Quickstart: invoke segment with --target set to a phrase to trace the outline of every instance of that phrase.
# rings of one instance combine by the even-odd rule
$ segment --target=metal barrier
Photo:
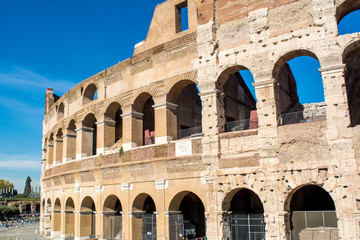
[[[178,139],[190,137],[194,137],[201,136],[202,134],[202,127],[200,126],[196,127],[195,127],[184,129],[178,130]]]
[[[321,108],[319,109],[310,110],[306,110],[299,112],[294,112],[282,114],[280,119],[280,125],[285,125],[301,123],[312,122],[324,120],[326,120],[326,110],[325,108]]]
[[[293,240],[335,240],[339,239],[338,237],[337,220],[336,211],[293,211],[292,214],[292,222],[293,228],[291,232]]]
[[[231,214],[231,231],[232,239],[235,240],[265,240],[265,226],[263,214]]]
[[[258,128],[258,120],[256,119],[245,119],[241,120],[228,122],[226,124],[226,132],[232,132],[244,130],[250,129],[254,129]]]

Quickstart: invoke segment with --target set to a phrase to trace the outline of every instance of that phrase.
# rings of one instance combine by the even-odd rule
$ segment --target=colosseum
[[[45,112],[43,124],[43,147],[41,186],[41,233],[56,239],[122,239],[167,240],[188,239],[231,240],[336,240],[360,240],[360,110],[360,33],[338,35],[338,24],[348,14],[360,8],[360,0],[167,0],[156,7],[146,39],[135,46],[133,56],[81,82],[61,97],[55,95],[51,87],[46,91]],[[320,103],[300,104],[296,80],[288,62],[303,55],[318,61],[324,101]],[[252,74],[254,82],[248,85],[242,76],[244,71]],[[250,90],[253,86],[255,95]]]

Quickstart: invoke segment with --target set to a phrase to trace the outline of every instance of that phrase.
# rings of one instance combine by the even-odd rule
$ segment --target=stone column
[[[138,146],[142,146],[143,144],[143,114],[138,112],[134,111],[132,105],[127,105],[129,106],[124,106],[123,110],[123,114],[121,116],[123,119],[123,148],[125,151]]]
[[[80,159],[92,155],[92,149],[93,133],[94,129],[89,127],[86,127],[81,124],[81,125],[78,129],[74,130],[76,131],[76,159]]]
[[[54,155],[53,157],[54,153],[53,153],[54,151],[53,144],[48,144],[47,147],[47,152],[46,150],[47,156],[47,167],[52,167],[53,165],[53,159]]]
[[[278,144],[277,132],[278,122],[280,115],[277,105],[278,98],[277,97],[278,90],[275,85],[275,79],[272,78],[271,72],[265,72],[256,74],[255,78],[255,82],[253,84],[255,88],[255,92],[257,99],[257,113],[259,121],[258,135],[259,137],[259,148],[260,162],[263,167],[270,167],[276,165],[278,162],[277,154]]]
[[[62,136],[63,138],[63,155],[62,162],[64,163],[68,161],[76,158],[76,133],[73,131],[69,129],[66,129],[66,131],[64,135]]]
[[[97,154],[104,154],[115,142],[115,128],[116,122],[112,120],[104,120],[106,119],[96,122],[97,128]]]
[[[56,165],[62,163],[63,144],[63,141],[61,136],[56,136],[55,140],[54,141],[54,165]]]
[[[169,141],[178,139],[177,138],[177,105],[169,102],[166,102],[166,98],[165,97],[165,101],[160,101],[162,100],[155,99],[156,104],[154,105],[153,106],[155,114],[155,143],[158,144],[164,144],[168,142]]]

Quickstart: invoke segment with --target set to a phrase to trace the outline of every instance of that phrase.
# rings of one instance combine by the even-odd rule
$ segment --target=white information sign
[[[183,156],[192,155],[192,143],[190,139],[189,141],[185,141],[177,142],[175,144],[176,152],[176,156]]]

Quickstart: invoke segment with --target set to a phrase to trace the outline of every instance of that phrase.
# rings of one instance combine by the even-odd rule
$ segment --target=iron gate
[[[265,227],[263,214],[231,214],[231,232],[232,240],[265,240]]]
[[[156,238],[156,215],[152,213],[146,213],[142,215],[143,226],[142,239],[145,240],[155,240]]]
[[[183,215],[181,214],[171,214],[169,220],[170,221],[169,224],[170,229],[169,233],[170,237],[171,240],[175,240],[182,239],[184,236],[184,224]]]

